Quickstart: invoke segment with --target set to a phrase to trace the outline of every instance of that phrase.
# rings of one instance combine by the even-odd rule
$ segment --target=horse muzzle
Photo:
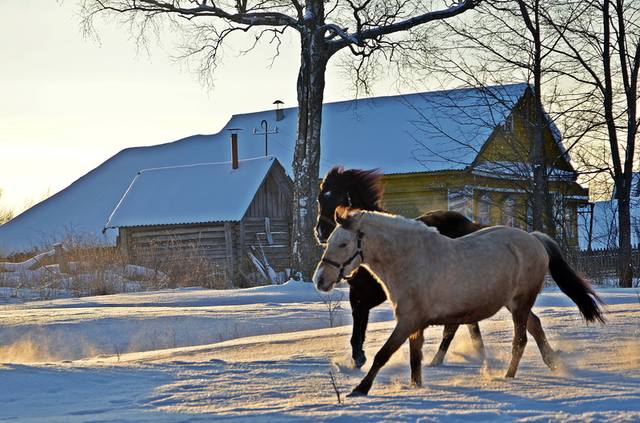
[[[317,291],[328,292],[332,290],[335,283],[332,282],[331,279],[326,278],[324,274],[324,267],[318,267],[315,272],[312,279]]]

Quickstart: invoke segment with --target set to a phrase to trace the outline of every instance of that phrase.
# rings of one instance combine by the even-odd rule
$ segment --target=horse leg
[[[466,325],[469,332],[474,349],[479,356],[483,359],[485,358],[485,349],[478,322]]]
[[[413,331],[406,324],[398,323],[389,338],[375,356],[373,363],[369,371],[359,384],[348,396],[365,396],[367,395],[378,372],[387,362],[390,358],[406,340]]]
[[[410,345],[410,356],[411,378],[412,387],[422,387],[422,347],[424,342],[423,329],[422,329],[412,333],[409,339]]]
[[[433,367],[438,366],[442,363],[445,356],[457,330],[459,327],[459,325],[444,325],[443,336],[438,350],[436,354],[433,358],[429,366]]]
[[[370,309],[377,306],[386,300],[386,294],[380,285],[369,272],[361,267],[354,276],[349,280],[350,288],[349,297],[352,310],[353,324],[352,336],[350,341],[352,349],[352,357],[356,368],[362,367],[366,361],[366,356],[363,349],[369,314]]]
[[[510,364],[505,377],[510,378],[514,378],[523,353],[527,342],[527,322],[530,311],[530,307],[526,308],[524,307],[519,307],[511,310],[514,327],[514,336],[512,344],[512,356]]]
[[[530,312],[527,322],[527,330],[534,338],[542,356],[544,362],[551,370],[555,370],[558,365],[558,361],[557,352],[552,348],[548,342],[544,331],[541,325],[540,318],[532,312]]]

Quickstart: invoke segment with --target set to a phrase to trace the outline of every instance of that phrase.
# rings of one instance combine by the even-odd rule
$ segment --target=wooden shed
[[[152,260],[170,260],[183,254],[196,255],[219,265],[231,284],[236,284],[239,268],[253,246],[264,251],[272,267],[281,270],[288,267],[291,255],[290,243],[292,182],[276,158],[270,156],[238,161],[235,169],[231,162],[187,165],[143,170],[138,173],[111,215],[105,228],[118,228],[118,248],[127,254],[131,263],[144,264]]]

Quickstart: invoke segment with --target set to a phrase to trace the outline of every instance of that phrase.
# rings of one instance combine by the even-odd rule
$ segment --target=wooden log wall
[[[267,229],[265,223],[265,218],[247,217],[240,224],[238,230],[239,247],[242,251],[241,255],[246,257],[246,253],[251,250],[251,246],[257,247],[261,245],[272,267],[277,271],[283,270],[290,265],[291,252],[290,243],[290,222],[288,218],[271,218],[269,223],[272,244],[268,243]]]
[[[121,228],[122,239],[127,241],[127,247],[132,263],[143,264],[156,261],[166,261],[177,260],[186,255],[202,257],[215,262],[226,269],[229,262],[226,241],[230,235],[225,235],[225,223],[213,223],[205,225],[186,225],[159,227]]]
[[[121,248],[128,252],[131,263],[152,266],[186,258],[201,257],[216,263],[227,275],[232,285],[238,274],[238,269],[247,258],[252,246],[259,249],[260,245],[271,265],[277,272],[289,267],[291,254],[290,241],[290,220],[286,218],[270,218],[268,226],[263,217],[248,217],[239,222],[224,222],[199,225],[180,225],[161,227],[121,228]]]

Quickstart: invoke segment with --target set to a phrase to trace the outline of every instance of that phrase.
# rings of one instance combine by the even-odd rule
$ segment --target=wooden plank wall
[[[246,217],[256,217],[261,218],[265,217],[276,218],[283,218],[291,216],[292,201],[292,190],[290,181],[282,169],[280,165],[274,165],[258,190],[250,206],[246,213]]]
[[[275,270],[280,271],[289,266],[291,254],[290,241],[290,220],[287,218],[270,218],[270,229],[273,243],[269,244],[267,238],[264,218],[246,217],[239,226],[238,234],[238,240],[244,241],[238,246],[243,252],[246,257],[246,252],[251,251],[251,246],[257,246],[261,245],[271,265]],[[240,231],[240,225],[244,231]]]
[[[224,222],[201,225],[182,225],[159,227],[121,228],[121,240],[127,243],[119,248],[127,248],[131,263],[143,265],[179,260],[183,257],[203,257],[216,263],[225,271],[230,282],[234,284],[238,274],[238,268],[247,258],[247,254],[254,245],[257,249],[261,245],[272,267],[279,272],[290,266],[291,249],[290,244],[290,218],[270,218],[271,245],[268,240],[264,217],[248,217],[239,222]]]
[[[225,231],[225,223],[212,223],[205,225],[182,225],[163,227],[122,228],[121,233],[127,234],[122,238],[127,240],[129,254],[133,263],[142,264],[155,261],[179,259],[181,255],[201,255],[227,268],[229,263],[226,242],[229,236]]]

